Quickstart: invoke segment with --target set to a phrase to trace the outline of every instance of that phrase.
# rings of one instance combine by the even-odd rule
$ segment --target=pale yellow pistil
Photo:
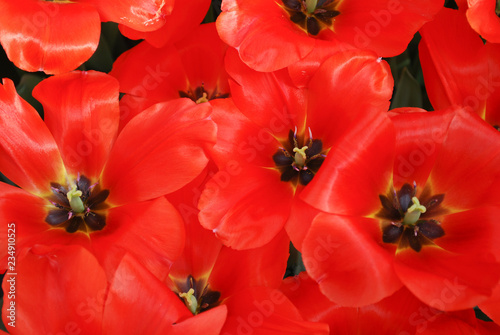
[[[307,158],[307,156],[305,152],[308,148],[308,146],[304,146],[300,149],[296,147],[293,150],[295,153],[294,157],[295,165],[302,167],[304,166]]]
[[[184,299],[186,305],[190,311],[194,314],[196,314],[198,306],[198,303],[196,298],[194,295],[194,289],[192,288],[191,287],[187,293],[179,293],[179,296]]]
[[[85,209],[85,207],[81,199],[82,193],[82,191],[78,190],[77,191],[77,187],[74,183],[71,190],[67,192],[67,197],[69,201],[72,211],[72,212],[77,213],[83,213]]]
[[[412,199],[413,205],[409,207],[405,214],[403,221],[404,224],[410,225],[414,225],[419,219],[421,214],[426,212],[426,207],[420,204],[420,203],[417,197],[413,197]]]
[[[209,101],[207,97],[207,93],[205,92],[204,91],[202,97],[200,97],[200,98],[196,100],[196,104],[198,104],[202,103],[207,102]]]
[[[306,0],[306,6],[308,13],[313,13],[316,9],[317,4],[317,0]]]

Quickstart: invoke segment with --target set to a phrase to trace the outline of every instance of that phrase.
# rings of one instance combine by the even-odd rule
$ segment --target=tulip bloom
[[[451,109],[446,111],[427,113],[417,110],[392,116],[395,133],[388,128],[382,131],[376,131],[369,138],[353,133],[351,139],[346,138],[325,160],[322,174],[315,177],[310,186],[322,186],[305,190],[301,198],[324,212],[316,216],[302,246],[304,263],[311,277],[319,283],[321,291],[334,302],[347,306],[361,306],[378,302],[404,286],[425,303],[437,309],[446,311],[471,308],[490,297],[500,277],[498,216],[500,212],[500,198],[495,190],[499,181],[500,137],[495,129],[486,124],[474,114],[461,109]]]
[[[165,21],[164,16],[172,11],[173,1],[157,1],[151,0],[139,2],[135,1],[48,1],[22,0],[14,2],[3,0],[0,3],[0,41],[10,60],[18,67],[27,71],[43,71],[49,74],[55,74],[67,72],[75,69],[91,57],[98,45],[100,36],[100,23],[108,21],[117,22],[138,30],[145,31],[155,30],[162,26]]]
[[[84,334],[108,334],[112,333],[133,334],[197,334],[201,328],[205,334],[218,335],[221,328],[214,327],[210,318],[215,316],[214,311],[194,318],[178,297],[134,258],[127,253],[121,260],[115,272],[108,277],[94,256],[86,249],[76,245],[52,247],[37,245],[20,252],[17,262],[15,280],[16,290],[15,299],[6,296],[4,305],[3,320],[10,334],[50,334],[80,332]],[[12,322],[8,308],[13,304],[15,308],[15,323]],[[3,288],[9,290],[10,285],[9,281],[4,281]],[[47,307],[40,309],[41,302]],[[74,286],[69,283],[80,283]],[[13,277],[7,274],[8,279]]]
[[[0,214],[5,231],[9,222],[17,227],[17,248],[39,244],[80,244],[94,253],[108,272],[115,268],[124,251],[128,251],[141,260],[153,271],[165,272],[181,251],[184,243],[184,230],[181,218],[171,204],[161,196],[175,191],[189,182],[203,170],[208,161],[204,152],[215,140],[215,126],[208,118],[209,108],[183,99],[153,106],[117,136],[119,115],[117,81],[108,75],[96,72],[76,72],[46,79],[35,88],[34,95],[44,106],[45,123],[34,109],[18,96],[11,81],[6,79],[0,89],[0,125],[3,138],[0,148],[0,171],[21,188],[1,183]],[[4,268],[7,248],[3,247],[2,256]]]
[[[494,43],[500,43],[500,6],[497,0],[456,0],[460,10],[466,11],[466,17],[471,27],[482,37],[489,42]]]
[[[418,300],[412,293],[403,287],[392,295],[374,304],[362,307],[345,307],[332,302],[320,292],[319,285],[304,272],[297,276],[286,278],[283,282],[281,289],[286,295],[297,307],[306,320],[320,322],[327,322],[336,334],[342,335],[359,334],[373,334],[377,335],[392,334],[474,334],[496,334],[500,330],[500,326],[476,319],[473,309],[455,312],[444,312],[431,307]]]
[[[278,289],[282,279],[288,256],[289,241],[283,231],[264,247],[242,251],[237,251],[222,245],[212,232],[205,229],[198,223],[195,206],[200,194],[199,188],[205,181],[195,181],[168,197],[183,215],[186,226],[186,244],[182,256],[172,265],[167,284],[184,302],[187,309],[196,317],[202,316],[207,313],[213,313],[211,320],[211,328],[221,329],[221,334],[253,333],[260,334],[274,333],[285,334],[328,334],[328,329],[325,324],[309,322],[304,320],[293,305]],[[200,325],[200,334],[205,332]],[[213,174],[209,170],[208,175]]]
[[[323,0],[278,0],[256,0],[252,1],[238,0],[223,0],[222,5],[222,12],[217,20],[217,28],[223,41],[237,49],[242,60],[250,67],[259,71],[274,71],[288,66],[308,55],[312,50],[318,40],[329,42],[331,48],[336,48],[341,43],[346,43],[359,49],[367,49],[375,51],[379,56],[393,56],[403,52],[416,31],[443,7],[443,1],[427,0],[406,0],[400,1],[388,0],[370,1],[360,0],[351,1]]]
[[[144,39],[149,44],[157,48],[161,48],[167,45],[181,41],[203,21],[211,4],[211,0],[192,0],[188,1],[171,1],[172,7],[164,7],[165,23],[160,29],[148,31],[124,24],[119,25],[120,32],[125,36],[131,39],[137,40]]]
[[[420,31],[422,38],[419,48],[419,53],[427,91],[430,101],[435,109],[444,109],[454,105],[463,106],[469,108],[490,124],[498,128],[500,123],[500,45],[492,43],[483,43],[482,39],[471,29],[464,15],[459,11],[448,9],[444,9],[437,15],[435,20],[424,25]]]
[[[212,156],[220,171],[207,183],[199,202],[201,224],[206,228],[213,230],[225,245],[238,249],[247,249],[262,246],[274,238],[283,228],[296,201],[312,180],[322,173],[322,164],[331,147],[335,146],[349,128],[359,124],[369,128],[384,124],[380,118],[385,118],[392,91],[392,78],[387,64],[368,52],[348,52],[335,54],[322,63],[317,61],[316,65],[304,70],[309,80],[306,87],[297,87],[286,69],[272,73],[263,73],[252,70],[240,61],[235,50],[229,50],[226,61],[234,104],[241,110],[228,106],[214,110],[212,118],[218,125],[218,141],[213,151]]]
[[[146,108],[156,103],[186,97],[198,103],[209,102],[215,99],[226,98],[229,94],[229,88],[227,80],[227,74],[224,68],[224,57],[227,46],[222,42],[217,34],[214,23],[200,25],[191,31],[188,36],[181,41],[169,44],[161,48],[156,48],[146,42],[141,43],[123,54],[115,61],[111,75],[117,78],[120,83],[120,91],[125,94],[120,101],[121,116],[120,121],[121,128],[132,118]]]

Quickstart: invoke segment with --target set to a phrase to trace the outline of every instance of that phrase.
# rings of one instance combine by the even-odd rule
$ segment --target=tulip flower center
[[[322,141],[318,139],[313,139],[311,131],[309,131],[309,138],[305,146],[304,139],[297,136],[297,130],[293,131],[290,129],[288,139],[278,150],[273,156],[276,167],[281,171],[281,180],[286,182],[290,181],[296,185],[297,181],[303,185],[307,185],[318,171],[322,164],[326,156],[323,146]]]
[[[213,291],[209,289],[208,284],[203,280],[195,280],[193,276],[189,275],[186,281],[181,284],[177,283],[177,288],[178,286],[180,292],[178,294],[188,309],[195,315],[205,311],[211,308],[218,306],[219,304],[220,293],[217,291]]]
[[[496,5],[495,12],[498,17],[500,17],[500,0],[497,0],[496,3]]]
[[[296,24],[308,33],[312,35],[318,35],[321,30],[325,28],[331,28],[335,17],[341,13],[335,9],[338,4],[338,0],[282,0],[284,10],[290,15],[290,20]]]
[[[100,190],[97,184],[91,185],[90,180],[84,176],[79,176],[75,182],[70,184],[68,188],[56,183],[51,183],[51,187],[53,194],[49,200],[55,208],[50,210],[45,220],[48,224],[54,227],[63,228],[69,233],[73,233],[80,231],[87,233],[94,231],[102,230],[105,226],[106,222],[106,217],[105,210],[108,206],[105,202],[109,194],[109,190]]]
[[[447,211],[441,205],[444,199],[444,194],[430,196],[430,192],[426,188],[420,196],[420,199],[416,196],[417,190],[416,182],[412,186],[406,182],[399,191],[392,190],[387,196],[381,195],[379,197],[383,208],[375,215],[382,219],[382,238],[383,242],[397,244],[399,249],[410,247],[419,253],[423,245],[434,245],[434,239],[444,236],[444,231],[439,221],[434,219]]]
[[[203,85],[196,87],[193,91],[190,87],[187,91],[179,91],[179,96],[182,98],[188,98],[192,100],[198,104],[201,103],[216,99],[220,99],[229,97],[229,93],[218,92],[218,90],[216,87],[211,94],[205,90],[204,83]]]

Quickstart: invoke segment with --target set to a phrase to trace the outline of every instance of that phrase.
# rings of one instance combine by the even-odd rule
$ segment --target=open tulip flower
[[[242,60],[250,67],[259,71],[273,71],[286,67],[303,58],[312,51],[317,40],[329,41],[332,48],[338,47],[339,43],[347,43],[357,48],[373,50],[380,56],[393,56],[402,52],[416,31],[442,8],[442,1],[430,0],[375,0],[357,0],[349,1],[327,0],[255,0],[251,1],[239,0],[223,0],[222,5],[222,12],[217,21],[217,27],[222,39],[229,45],[237,49]]]
[[[479,35],[471,29],[464,15],[459,11],[448,9],[444,9],[437,15],[435,20],[428,23],[421,30],[422,39],[419,49],[419,54],[429,99],[435,109],[444,109],[454,105],[464,106],[472,110],[487,122],[498,129],[500,125],[500,44],[490,43],[484,43]]]
[[[374,304],[361,307],[345,307],[332,302],[322,294],[317,283],[310,278],[304,271],[297,276],[286,278],[283,282],[281,289],[300,311],[306,320],[327,322],[337,335],[366,334],[382,335],[387,334],[409,334],[413,335],[424,334],[478,334],[489,335],[498,334],[500,327],[490,322],[486,322],[476,319],[473,309],[456,312],[444,312],[429,306],[420,301],[409,291],[405,288],[401,288],[392,295]],[[387,323],[388,317],[392,321]]]
[[[216,238],[212,232],[203,228],[199,223],[196,210],[193,206],[198,200],[202,188],[213,172],[208,172],[206,179],[199,178],[176,192],[167,196],[183,216],[186,227],[186,241],[183,253],[172,266],[165,285],[178,295],[193,316],[202,316],[207,313],[211,313],[211,324],[213,328],[221,329],[221,334],[251,333],[256,334],[311,334],[324,335],[328,334],[328,326],[323,323],[317,323],[304,320],[294,305],[279,290],[288,256],[289,240],[284,231],[277,235],[273,240],[262,247],[249,250],[238,251],[225,246]],[[196,334],[206,333],[201,325]]]
[[[463,109],[450,109],[445,111],[426,113],[421,110],[405,110],[394,114],[391,119],[395,130],[388,128],[376,132],[368,137],[362,132],[347,138],[331,152],[321,168],[325,171],[310,183],[321,188],[308,188],[302,194],[302,199],[325,212],[316,216],[302,246],[304,263],[311,277],[318,282],[322,292],[333,301],[344,306],[360,306],[377,302],[404,286],[426,304],[443,311],[471,308],[490,297],[500,277],[499,251],[500,239],[496,217],[500,212],[500,198],[496,190],[500,176],[499,133],[474,114]],[[361,146],[363,151],[353,150]]]
[[[348,129],[359,123],[376,127],[383,124],[392,90],[392,80],[387,64],[369,52],[359,53],[347,52],[337,53],[310,70],[314,73],[306,87],[296,87],[286,69],[271,73],[256,72],[241,62],[235,50],[229,50],[226,62],[230,80],[232,99],[239,109],[230,107],[214,109],[213,118],[218,127],[218,139],[212,155],[220,171],[206,185],[199,202],[201,224],[214,232],[227,246],[239,249],[247,249],[261,246],[273,239],[283,228],[297,199],[314,178],[322,174],[322,165],[331,147],[335,146]]]
[[[40,244],[78,244],[90,249],[108,272],[114,269],[124,252],[128,251],[142,261],[154,274],[167,271],[172,261],[179,256],[184,244],[184,229],[181,217],[175,209],[163,196],[175,191],[191,181],[204,169],[208,161],[205,151],[215,140],[215,125],[208,119],[210,110],[207,106],[197,105],[188,98],[152,106],[117,136],[119,117],[117,80],[105,74],[96,72],[75,72],[47,79],[36,87],[34,94],[44,106],[45,123],[34,109],[18,96],[11,81],[6,79],[0,89],[0,128],[4,137],[0,145],[0,170],[21,189],[1,182],[0,217],[4,222],[15,223],[17,230],[17,248]],[[5,260],[7,248],[2,251],[2,269],[6,266]]]
[[[500,0],[0,0],[0,153],[0,278],[2,282],[0,334],[85,335],[493,335],[500,332]]]
[[[100,39],[101,22],[111,21],[120,23],[141,31],[149,31],[159,29],[165,22],[165,16],[171,12],[174,0],[162,1],[150,0],[139,2],[131,0],[125,1],[71,1],[63,0],[49,1],[27,0],[13,1],[1,0],[0,5],[0,41],[10,60],[20,68],[27,71],[43,71],[49,74],[54,74],[68,72],[74,70],[84,62],[89,59],[96,50]]]
[[[189,98],[197,103],[209,102],[215,99],[225,98],[229,96],[229,88],[227,74],[224,68],[224,57],[227,47],[220,39],[215,28],[215,23],[198,25],[183,40],[176,43],[171,43],[161,48],[156,48],[145,41],[124,53],[115,61],[110,75],[116,77],[120,84],[120,92],[125,93],[120,102],[120,129],[131,119],[146,108],[156,103],[176,99],[182,97]]]
[[[500,6],[497,0],[457,0],[460,10],[466,11],[466,16],[469,23],[472,28],[486,40],[493,43],[500,43]]]

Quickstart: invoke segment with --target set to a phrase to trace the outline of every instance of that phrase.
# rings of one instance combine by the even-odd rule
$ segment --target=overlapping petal
[[[96,49],[99,41],[100,31],[100,19],[99,14],[93,6],[80,2],[63,3],[48,1],[23,0],[14,2],[4,1],[0,4],[0,28],[1,32],[0,41],[10,60],[17,66],[27,71],[43,71],[49,74],[64,73],[75,69],[81,64],[90,58]]]
[[[160,48],[170,43],[174,43],[183,39],[186,34],[197,26],[203,19],[210,5],[210,0],[207,0],[175,1],[170,0],[166,3],[170,6],[164,6],[161,14],[164,18],[165,22],[161,28],[154,31],[146,31],[143,26],[138,28],[130,27],[127,24],[119,26],[121,33],[131,39],[144,39],[156,48]],[[172,2],[174,4],[172,9],[171,7]]]
[[[318,39],[329,41],[332,47],[342,49],[344,41],[358,48],[374,50],[379,56],[393,56],[402,52],[417,30],[437,13],[442,6],[442,1],[430,1],[426,0],[412,1],[342,1],[332,7],[336,14],[332,17],[330,26],[320,30],[315,34],[310,34],[300,26],[294,23],[281,1],[262,0],[247,2],[240,0],[227,0],[222,3],[222,12],[217,21],[217,28],[222,39],[237,50],[242,61],[255,70],[267,72],[279,70],[305,58],[313,49]],[[297,1],[288,5],[300,7],[301,3]]]
[[[324,214],[319,214],[315,219],[302,245],[304,264],[311,277],[319,283],[321,291],[331,300],[341,305],[355,307],[374,303],[390,295],[400,288],[402,284],[393,269],[393,256],[395,249],[391,246],[381,247],[382,237],[378,221],[373,219]]]
[[[122,130],[109,155],[109,159],[103,171],[101,180],[103,187],[110,190],[109,202],[115,205],[150,199],[176,191],[189,182],[202,172],[208,161],[204,148],[207,148],[215,142],[215,125],[208,117],[211,110],[209,105],[198,105],[188,99],[178,99],[171,102],[156,104],[137,116]],[[158,171],[165,171],[159,175]]]
[[[485,39],[489,42],[496,43],[500,43],[500,21],[497,13],[498,3],[494,0],[468,0],[468,9],[466,13],[468,21],[473,29]]]
[[[3,307],[3,320],[10,334],[53,333],[72,331],[79,331],[83,333],[101,334],[102,309],[107,290],[107,281],[105,273],[91,253],[78,246],[60,247],[34,246],[19,253],[16,265],[16,275],[7,275],[3,283],[4,292],[8,292],[10,288],[9,278],[13,278],[15,297],[5,299]],[[13,328],[9,323],[9,317],[10,313],[7,309],[13,301],[15,307]],[[39,310],[41,301],[47,306],[42,314]]]
[[[89,71],[91,72],[74,72],[50,78],[41,82],[34,90],[32,95],[44,105],[44,118],[46,124],[56,141],[67,171],[75,177],[80,174],[92,179],[98,179],[116,137],[118,129],[119,112],[118,99],[118,83],[114,78],[99,72]]]
[[[118,1],[82,0],[79,2],[93,5],[99,13],[102,22],[110,21],[122,24],[132,29],[144,32],[153,31],[162,27],[165,23],[165,17],[171,13],[174,5],[174,0],[150,0],[137,2],[133,0]]]
[[[470,27],[463,13],[449,9],[443,9],[434,20],[424,25],[420,31],[422,38],[419,48],[419,53],[427,91],[432,104],[435,109],[445,109],[454,104],[468,106],[481,115],[484,113],[485,100],[489,97],[488,84],[488,65],[484,45],[481,39]]]
[[[65,169],[55,140],[43,121],[33,107],[17,95],[13,82],[8,79],[4,79],[3,84],[0,88],[0,124],[2,136],[2,141],[0,145],[0,171],[15,183],[27,191],[38,195],[50,193],[50,182],[65,182]]]

